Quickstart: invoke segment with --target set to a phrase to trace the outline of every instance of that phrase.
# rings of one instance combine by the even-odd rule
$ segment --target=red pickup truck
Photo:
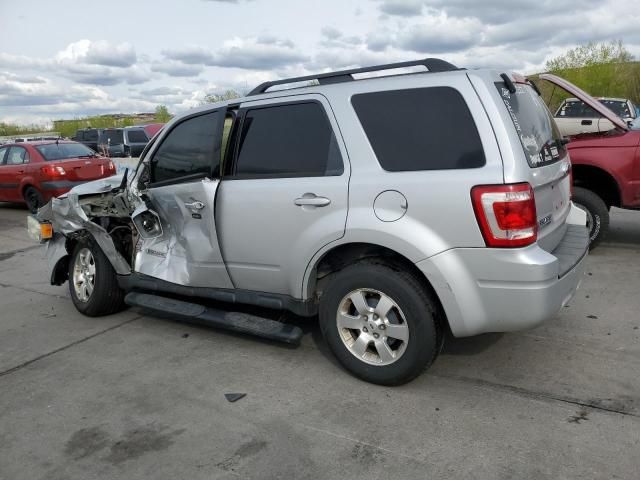
[[[586,211],[590,230],[591,248],[595,246],[606,236],[609,226],[609,211],[611,207],[616,207],[635,210],[640,209],[640,119],[629,124],[601,103],[571,83],[551,74],[541,74],[540,78],[551,82],[583,101],[601,115],[613,123],[614,129],[605,132],[580,134],[570,137],[568,148],[572,164],[573,182],[574,186],[573,201],[576,205]]]

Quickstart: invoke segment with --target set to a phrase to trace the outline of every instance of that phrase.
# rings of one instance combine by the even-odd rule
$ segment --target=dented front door
[[[190,117],[173,126],[159,138],[158,145],[151,150],[148,166],[151,179],[144,194],[147,200],[138,215],[134,212],[132,219],[141,234],[136,246],[134,270],[139,273],[184,286],[216,288],[234,288],[222,258],[216,230],[215,213],[216,193],[219,185],[220,159],[220,149],[224,112],[212,111]]]

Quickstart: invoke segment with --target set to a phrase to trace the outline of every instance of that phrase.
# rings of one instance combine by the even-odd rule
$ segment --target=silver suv
[[[523,77],[489,70],[463,70],[437,58],[268,82],[243,98],[210,105],[174,118],[146,148],[135,174],[84,184],[42,208],[29,223],[33,235],[48,237],[52,284],[70,283],[70,296],[79,311],[92,317],[116,312],[126,303],[167,315],[292,343],[299,342],[303,332],[292,321],[282,322],[249,313],[238,303],[289,311],[299,316],[318,317],[324,337],[338,360],[352,373],[374,383],[392,385],[410,381],[433,362],[441,349],[446,330],[458,337],[531,328],[552,316],[573,296],[582,277],[588,244],[585,214],[571,203],[570,161],[552,117],[533,84]],[[425,71],[380,77],[386,69],[423,66]],[[375,78],[355,78],[375,71]]]

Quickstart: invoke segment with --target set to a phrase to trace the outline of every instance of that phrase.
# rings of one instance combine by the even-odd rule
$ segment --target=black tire
[[[383,385],[399,385],[411,381],[433,363],[442,346],[443,333],[437,314],[437,302],[430,293],[412,273],[394,268],[386,264],[373,261],[363,261],[347,267],[332,275],[320,300],[319,319],[323,335],[331,350],[337,359],[349,372],[362,379],[372,383]],[[343,339],[345,335],[351,335],[354,341],[362,335],[362,331],[338,328],[337,320],[338,312],[347,296],[358,289],[365,289],[382,293],[391,299],[401,311],[399,317],[403,315],[410,333],[402,354],[389,365],[377,365],[368,363],[351,351]],[[369,307],[376,305],[375,294],[373,298],[367,300]],[[392,339],[383,341],[398,343],[402,342]],[[380,330],[378,325],[379,335],[385,335]],[[369,327],[371,333],[376,329]],[[362,324],[368,325],[369,319]],[[397,312],[395,308],[389,311]]]
[[[40,208],[44,203],[42,195],[34,186],[29,186],[24,189],[23,193],[23,197],[28,209],[32,213],[37,213],[38,208]]]
[[[601,197],[589,190],[579,187],[574,187],[573,202],[579,207],[588,212],[588,223],[590,239],[590,249],[594,248],[604,239],[608,232],[609,228],[609,210]]]
[[[112,314],[125,309],[124,297],[125,293],[119,288],[115,271],[109,261],[95,241],[91,237],[80,240],[76,245],[69,261],[69,289],[72,300],[77,310],[85,315],[93,317]],[[93,286],[91,294],[85,299],[81,299],[77,291],[74,273],[78,257],[86,250],[90,251],[93,262],[88,262],[94,264]]]

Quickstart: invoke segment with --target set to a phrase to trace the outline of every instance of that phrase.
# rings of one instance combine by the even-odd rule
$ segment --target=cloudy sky
[[[541,70],[546,60],[572,47],[590,41],[622,40],[633,55],[640,59],[640,0],[197,0],[162,1],[144,0],[105,0],[101,2],[82,0],[0,0],[0,121],[45,123],[55,119],[102,113],[153,111],[158,104],[166,104],[172,112],[181,112],[199,104],[205,94],[231,88],[244,93],[262,81],[273,78],[434,56],[468,68],[488,66],[513,69],[527,73]]]

